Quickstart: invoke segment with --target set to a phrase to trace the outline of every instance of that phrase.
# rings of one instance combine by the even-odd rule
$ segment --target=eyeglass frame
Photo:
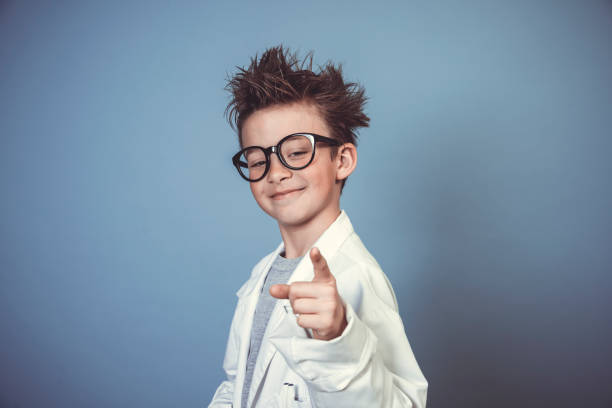
[[[341,146],[343,143],[335,139],[313,133],[305,132],[297,132],[284,137],[275,145],[265,148],[261,146],[249,146],[242,149],[232,157],[232,162],[242,178],[249,182],[257,182],[263,179],[268,173],[270,169],[271,159],[271,154],[275,153],[279,159],[283,166],[291,170],[300,170],[309,166],[314,159],[316,152],[316,142],[323,142],[333,146]],[[311,142],[313,151],[310,160],[305,165],[297,167],[290,166],[284,159],[280,153],[280,147],[284,141],[295,136],[306,136]],[[266,166],[262,175],[256,179],[250,179],[244,175],[240,169],[240,167],[247,167],[246,163],[240,160],[240,156],[246,151],[254,148],[258,148],[263,151],[266,159]]]

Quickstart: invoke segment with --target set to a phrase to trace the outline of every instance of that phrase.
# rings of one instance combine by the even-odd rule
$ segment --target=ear
[[[355,146],[351,143],[346,143],[336,148],[338,149],[335,160],[337,173],[336,174],[336,180],[338,181],[346,179],[354,170],[356,166],[357,162],[357,151]]]

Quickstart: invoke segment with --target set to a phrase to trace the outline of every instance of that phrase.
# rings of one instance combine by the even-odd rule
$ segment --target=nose
[[[267,176],[267,180],[272,183],[279,183],[286,178],[290,178],[292,174],[290,169],[286,168],[280,161],[277,154],[270,154],[270,165],[269,172]]]

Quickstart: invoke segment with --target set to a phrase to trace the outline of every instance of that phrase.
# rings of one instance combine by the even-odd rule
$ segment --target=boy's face
[[[330,151],[331,147],[325,143],[317,143],[314,158],[309,166],[300,170],[291,170],[282,165],[277,155],[273,153],[270,156],[270,169],[266,176],[259,181],[250,183],[252,194],[261,208],[285,227],[298,226],[318,220],[334,219],[339,211],[340,183],[337,179],[338,155],[332,160]],[[314,106],[303,102],[283,105],[275,105],[256,111],[247,118],[242,127],[242,147],[259,146],[266,148],[275,145],[285,136],[301,132],[318,134],[323,136],[332,137],[325,121]]]

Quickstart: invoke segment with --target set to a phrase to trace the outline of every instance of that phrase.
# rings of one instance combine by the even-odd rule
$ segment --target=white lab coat
[[[339,293],[346,307],[347,326],[341,336],[329,341],[325,341],[309,338],[306,330],[297,325],[288,300],[278,300],[269,320],[254,370],[248,404],[248,408],[301,407],[333,408],[380,407],[391,408],[408,407],[423,408],[426,402],[427,383],[416,361],[404,331],[393,289],[384,273],[356,234],[346,213],[342,211],[338,217],[313,245],[319,248],[336,280]],[[282,242],[276,250],[262,259],[254,268],[250,278],[237,292],[238,300],[231,327],[223,366],[228,379],[220,384],[208,408],[241,408],[241,398],[254,312],[265,277],[274,259],[284,248]],[[299,263],[288,282],[313,280],[313,264],[307,254]]]

